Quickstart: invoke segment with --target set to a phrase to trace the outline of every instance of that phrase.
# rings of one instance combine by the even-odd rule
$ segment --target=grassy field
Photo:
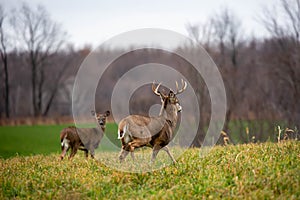
[[[61,151],[60,146],[60,131],[70,125],[37,125],[33,126],[0,126],[0,138],[1,136],[0,145],[0,158],[7,158],[18,155],[26,156],[31,155],[35,155],[39,154],[48,155],[52,153],[57,153],[57,154]],[[107,124],[106,134],[111,141],[117,145],[119,145],[119,141],[117,139],[117,126],[114,124]],[[102,150],[109,150],[106,147]]]
[[[288,141],[279,144],[275,143],[252,144],[221,147],[215,147],[204,157],[199,156],[199,149],[189,149],[178,160],[177,165],[171,165],[157,171],[145,173],[125,173],[111,169],[94,160],[86,160],[81,156],[77,155],[72,161],[68,160],[60,161],[56,154],[28,156],[29,157],[17,156],[7,159],[1,159],[0,182],[1,186],[0,199],[86,199],[90,198],[95,199],[208,199],[271,199],[275,198],[284,199],[300,199],[300,143],[296,141]],[[127,159],[122,165],[132,165],[131,159]]]
[[[116,162],[118,153],[110,151],[109,147],[104,146],[101,150],[101,158],[94,160],[85,160],[82,152],[78,153],[73,160],[59,160],[60,148],[59,131],[68,125],[30,126],[0,127],[0,167],[0,182],[1,186],[0,199],[118,199],[214,199],[300,199],[300,141],[284,141],[280,143],[272,143],[248,144],[222,147],[218,146],[213,148],[206,156],[200,158],[200,149],[190,149],[178,158],[178,163],[153,172],[133,173],[122,172],[115,169],[136,169],[149,167],[150,150],[142,163],[135,163],[129,158],[122,164]],[[116,137],[116,124],[108,124],[106,134],[111,142],[120,145]],[[166,156],[165,152],[160,152],[156,164],[170,163],[170,159]],[[105,163],[115,167],[114,169],[102,163]]]

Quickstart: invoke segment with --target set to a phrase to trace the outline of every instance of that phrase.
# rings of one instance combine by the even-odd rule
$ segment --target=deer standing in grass
[[[155,117],[149,117],[138,115],[130,115],[120,121],[118,127],[118,139],[120,139],[122,144],[121,152],[119,157],[120,163],[124,160],[130,151],[133,160],[135,160],[134,155],[134,149],[146,146],[150,147],[154,150],[152,152],[151,163],[153,163],[159,151],[162,149],[167,153],[174,163],[176,163],[176,161],[170,152],[167,146],[173,138],[173,134],[176,127],[178,117],[178,113],[181,109],[178,98],[175,96],[181,93],[185,90],[187,86],[186,82],[182,80],[182,88],[180,89],[178,88],[178,84],[176,81],[176,92],[172,92],[171,88],[169,94],[165,94],[159,90],[161,83],[156,86],[153,82],[152,86],[152,90],[156,95],[160,97],[162,102],[161,109],[159,116]]]
[[[106,118],[110,115],[110,111],[106,111],[104,114],[96,113],[92,110],[92,115],[96,118],[97,122],[97,128],[76,128],[75,126],[71,126],[63,129],[60,134],[61,146],[62,152],[60,156],[61,160],[62,160],[69,149],[69,148],[73,149],[69,157],[69,159],[70,159],[76,155],[78,149],[84,151],[85,153],[86,158],[88,158],[88,153],[90,150],[91,157],[94,158],[94,151],[98,146],[104,134],[106,125]]]

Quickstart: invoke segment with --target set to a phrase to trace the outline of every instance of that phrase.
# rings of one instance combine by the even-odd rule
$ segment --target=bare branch
[[[64,43],[65,39],[65,33],[61,29],[61,28],[58,24],[51,20],[50,16],[46,10],[43,6],[39,6],[35,9],[30,8],[26,3],[24,3],[19,10],[14,16],[11,21],[16,33],[20,35],[19,39],[21,46],[28,54],[27,59],[29,66],[31,66],[32,99],[34,115],[37,116],[43,114],[43,109],[46,105],[46,111],[49,106],[49,102],[51,103],[53,99],[52,94],[49,101],[44,105],[46,91],[44,86],[46,81],[45,70],[46,68],[51,62],[52,57],[57,54],[60,50]],[[56,76],[60,77],[61,73]]]

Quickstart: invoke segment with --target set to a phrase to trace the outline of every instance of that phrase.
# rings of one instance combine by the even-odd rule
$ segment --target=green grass
[[[60,152],[60,144],[59,135],[61,130],[70,125],[36,125],[34,126],[0,126],[0,158],[7,158],[18,155],[33,155],[42,154],[47,155]],[[272,142],[277,141],[277,136],[278,132],[275,128],[275,124],[271,126],[269,122],[261,121],[232,121],[230,124],[230,131],[228,133],[234,144],[248,143],[254,135],[257,142],[261,142],[272,141]],[[117,138],[117,125],[114,123],[107,123],[105,136],[98,150],[103,151],[112,150],[110,143],[113,143],[115,146],[120,147],[120,142]],[[246,126],[249,130],[249,135],[246,134]],[[91,127],[91,125],[85,125],[82,127]],[[282,125],[283,128],[287,127]]]
[[[69,125],[44,125],[42,126],[32,126],[0,127],[0,183],[1,187],[0,194],[0,199],[118,199],[233,199],[300,199],[300,143],[296,141],[285,141],[281,143],[272,143],[248,144],[222,147],[218,146],[213,148],[206,156],[200,157],[200,149],[190,149],[178,158],[178,163],[153,172],[131,173],[122,172],[117,170],[138,171],[149,167],[150,149],[137,151],[136,155],[139,162],[133,163],[129,155],[123,164],[118,163],[118,152],[112,152],[109,145],[101,146],[96,155],[98,161],[84,159],[83,152],[79,152],[71,161],[67,159],[62,161],[59,160],[60,149],[59,132]],[[104,140],[109,140],[118,146],[120,145],[116,135],[117,128],[115,124],[108,124]],[[158,154],[157,162],[150,168],[154,169],[170,162],[164,151]],[[175,155],[184,150],[176,147],[173,151]]]
[[[300,199],[300,143],[296,141],[286,141],[281,143],[248,144],[222,147],[214,147],[205,157],[199,157],[200,149],[189,149],[178,159],[178,163],[153,172],[139,173],[126,173],[109,168],[94,160],[85,160],[83,155],[76,155],[73,160],[66,160],[60,161],[57,154],[28,156],[18,156],[6,159],[1,159],[0,182],[1,186],[0,199]],[[157,162],[165,162],[169,159],[166,154],[161,152]],[[119,166],[134,165],[130,158]],[[112,152],[105,155],[110,156]]]
[[[33,126],[4,126],[0,127],[0,158],[8,158],[13,156],[20,155],[24,156],[41,154],[48,155],[52,153],[56,153],[60,152],[60,131],[70,125],[37,125]],[[119,141],[117,139],[117,126],[114,124],[107,124],[106,133],[107,137],[115,144],[119,145]],[[110,147],[105,146],[101,148],[106,150]]]
[[[252,137],[254,137],[255,141],[262,142],[277,142],[278,131],[277,127],[279,126],[283,129],[288,128],[295,130],[298,135],[298,131],[296,131],[295,126],[288,126],[287,122],[282,121],[278,121],[256,120],[231,120],[229,123],[229,130],[227,133],[230,137],[233,143],[235,144],[239,144],[248,143],[252,141]],[[246,128],[248,128],[249,134],[249,136],[246,132]]]
[[[0,138],[1,136],[0,145],[0,157],[6,158],[17,155],[27,155],[44,154],[48,154],[59,151],[60,146],[60,141],[59,136],[60,130],[65,126],[56,126],[48,125],[50,126],[44,125],[40,126],[10,126],[0,127]]]

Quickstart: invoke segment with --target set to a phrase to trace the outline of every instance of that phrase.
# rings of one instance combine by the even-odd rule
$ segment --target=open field
[[[241,199],[268,199],[272,198],[291,199],[300,199],[300,141],[284,141],[280,143],[272,143],[248,144],[222,147],[218,146],[213,148],[206,156],[200,157],[200,149],[189,149],[178,159],[178,163],[153,172],[135,173],[128,173],[115,170],[106,166],[101,162],[89,159],[85,161],[83,152],[79,152],[72,161],[67,160],[59,161],[60,150],[59,131],[68,125],[39,125],[31,126],[0,127],[0,160],[1,164],[0,177],[1,190],[0,199],[22,199],[26,198],[33,199],[84,199],[88,198],[97,199],[124,199],[128,198],[135,199],[197,199],[201,198],[224,199],[236,198]],[[116,163],[118,152],[111,152],[109,148],[105,146],[100,151],[102,156],[99,160],[105,160],[119,169],[149,167],[150,150],[145,159],[145,166],[139,166],[133,163],[129,156],[123,164]],[[116,137],[116,124],[108,124],[106,134],[114,144],[120,145]],[[164,151],[158,154],[157,163],[169,163],[170,161]]]
[[[52,153],[57,153],[57,154],[61,151],[59,134],[61,130],[70,125],[39,125],[29,126],[26,125],[22,126],[0,126],[0,138],[1,136],[0,145],[0,158],[7,158],[18,155],[24,156],[40,154],[48,155]],[[117,139],[117,128],[115,124],[107,124],[106,133],[110,140],[118,145],[120,143]],[[108,150],[107,148],[103,150]]]
[[[66,127],[73,124],[57,125],[52,124],[46,125],[39,124],[41,125],[30,125],[8,126],[0,126],[0,158],[7,158],[18,155],[24,156],[35,155],[39,154],[48,155],[52,153],[60,153],[60,144],[59,135],[61,130]],[[255,126],[258,122],[253,121],[251,122],[243,121],[240,129],[234,129],[234,121],[230,123],[232,131],[230,135],[233,143],[235,144],[246,143],[251,142],[251,137],[255,136],[257,141],[262,142],[273,142],[277,141],[277,134],[274,130],[275,125],[272,130],[267,131],[268,129],[262,130],[256,130]],[[107,146],[105,139],[109,138],[110,142],[114,143],[116,146],[120,146],[120,142],[117,138],[117,125],[114,123],[108,123],[106,129],[106,134],[107,138],[104,138],[102,144],[105,144],[98,149],[101,150],[111,150],[111,147]],[[262,136],[257,135],[253,134],[258,132],[270,133]],[[247,135],[245,131],[246,127],[249,128],[249,135]],[[83,126],[90,127],[89,125],[85,125]],[[281,127],[285,127],[284,125]]]
[[[287,199],[300,199],[300,143],[296,141],[287,141],[282,143],[272,143],[254,144],[220,147],[214,147],[205,157],[199,157],[199,149],[190,149],[178,159],[178,163],[164,168],[158,171],[146,173],[126,173],[113,170],[94,160],[86,160],[81,156],[77,155],[72,161],[66,160],[60,161],[56,154],[28,156],[29,157],[17,156],[7,159],[1,159],[0,182],[1,186],[0,199],[12,198],[49,199],[128,199],[200,199],[204,198],[221,199],[270,199],[274,198]],[[132,165],[131,159],[127,159],[123,165]],[[162,157],[168,159],[164,154],[160,153]]]

